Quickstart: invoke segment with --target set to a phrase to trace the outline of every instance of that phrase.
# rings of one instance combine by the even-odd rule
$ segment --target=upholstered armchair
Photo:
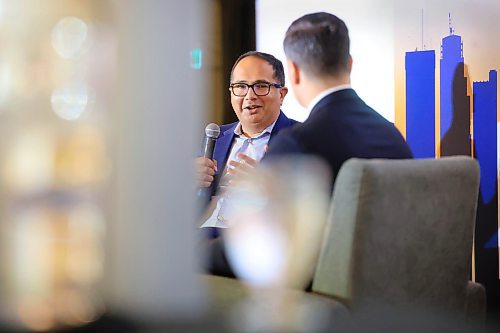
[[[472,248],[479,183],[479,171],[477,162],[469,157],[461,156],[436,159],[404,160],[374,160],[352,159],[344,164],[337,177],[329,216],[317,268],[314,276],[312,291],[338,299],[352,309],[368,305],[380,304],[398,307],[411,306],[462,314],[468,318],[485,319],[485,291],[481,285],[470,281]]]

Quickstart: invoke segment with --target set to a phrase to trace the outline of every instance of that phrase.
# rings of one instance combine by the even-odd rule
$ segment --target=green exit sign
[[[201,48],[196,48],[190,52],[191,60],[191,67],[195,69],[201,69],[202,67],[202,52]]]

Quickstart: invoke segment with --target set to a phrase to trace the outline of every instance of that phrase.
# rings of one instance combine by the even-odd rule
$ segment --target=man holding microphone
[[[260,159],[264,156],[267,146],[279,131],[296,123],[296,121],[288,118],[280,109],[288,90],[285,86],[284,68],[281,62],[272,55],[261,52],[251,51],[240,56],[236,61],[231,72],[231,83],[229,89],[231,96],[231,104],[239,121],[231,124],[222,125],[215,146],[213,160],[203,156],[196,159],[196,171],[198,186],[202,188],[207,188],[208,199],[215,195],[208,210],[211,214],[201,227],[207,227],[224,228],[228,226],[224,213],[224,190],[230,183],[232,177],[250,167],[254,167]],[[211,234],[216,237],[217,232]]]

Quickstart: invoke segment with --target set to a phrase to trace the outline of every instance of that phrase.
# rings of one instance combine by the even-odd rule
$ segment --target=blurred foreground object
[[[232,223],[225,233],[225,240],[228,257],[237,276],[255,288],[247,300],[242,303],[235,313],[243,331],[290,331],[313,332],[321,329],[325,319],[320,311],[315,312],[310,306],[303,306],[307,299],[301,297],[301,293],[293,294],[285,291],[289,288],[304,290],[310,282],[316,266],[329,204],[331,178],[327,166],[320,160],[308,157],[285,157],[271,160],[259,166],[249,176],[230,189],[228,215]],[[315,316],[313,320],[306,320],[304,311]]]
[[[109,228],[107,247],[109,263],[106,267],[104,294],[110,314],[138,323],[140,327],[160,327],[169,322],[187,323],[196,320],[205,309],[206,298],[196,273],[198,264],[193,226],[196,214],[192,159],[199,146],[199,130],[204,122],[203,111],[211,104],[207,81],[209,72],[205,67],[191,66],[191,51],[199,48],[206,50],[206,37],[210,35],[210,4],[203,0],[171,1],[117,1],[112,2],[116,11],[119,42],[119,74],[116,87],[117,125],[116,170],[113,187],[113,215]]]
[[[195,186],[192,182],[191,157],[195,155],[198,129],[204,120],[202,113],[210,100],[205,83],[207,72],[201,61],[201,52],[206,50],[205,34],[211,18],[205,0],[190,0],[180,3],[157,1],[120,1],[13,0],[1,2],[0,10],[0,177],[1,269],[0,294],[0,327],[15,330],[51,331],[81,326],[97,320],[103,313],[146,326],[173,320],[188,321],[200,314],[205,305],[203,289],[195,275],[197,264],[192,227]],[[193,50],[199,50],[199,65],[192,66],[190,55]]]
[[[105,195],[111,169],[109,153],[109,136],[110,115],[106,96],[113,81],[115,61],[115,40],[110,28],[107,6],[98,1],[72,2],[51,0],[41,1],[2,1],[0,23],[0,127],[0,196],[1,258],[0,311],[2,328],[41,331],[46,331],[87,324],[99,318],[105,309],[104,302],[97,289],[104,270],[104,242],[107,215]]]

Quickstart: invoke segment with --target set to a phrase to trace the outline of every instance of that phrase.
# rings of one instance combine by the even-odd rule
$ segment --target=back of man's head
[[[339,74],[348,73],[350,69],[350,55],[349,48],[350,44],[348,30],[344,22],[333,14],[322,12],[305,15],[293,22],[287,30],[284,41],[284,48],[287,58],[296,64],[300,69],[306,73],[317,77],[326,76],[335,76]]]

